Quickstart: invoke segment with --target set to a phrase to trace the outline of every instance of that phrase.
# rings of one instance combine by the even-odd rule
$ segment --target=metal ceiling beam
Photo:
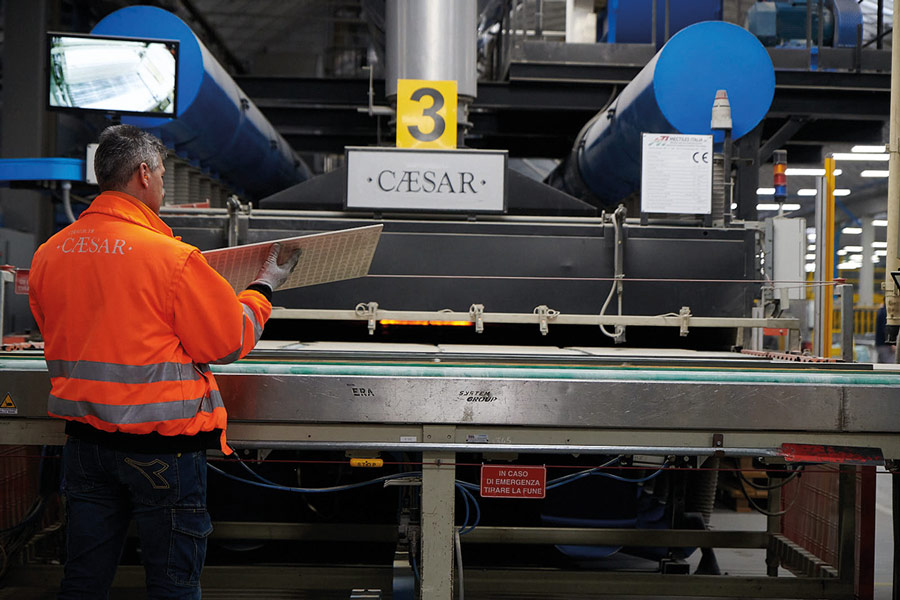
[[[473,147],[507,148],[513,156],[559,157],[568,152],[579,129],[620,89],[619,85],[605,81],[581,82],[537,80],[516,80],[508,82],[482,82],[470,110],[473,127],[466,142]],[[368,81],[360,79],[238,77],[236,81],[299,152],[341,152],[344,145],[365,145],[376,142],[378,122],[364,113],[368,106]],[[887,79],[880,75],[855,82],[855,74],[779,74],[773,105],[766,123],[766,138],[776,141],[788,134],[791,144],[821,145],[830,142],[853,141],[878,137],[887,114],[888,100]],[[374,83],[375,104],[386,106],[384,82],[377,79]],[[798,119],[789,128],[778,133],[784,118]],[[387,121],[382,119],[382,135],[386,134]]]
[[[758,155],[758,165],[767,162],[774,152],[792,138],[809,119],[802,117],[790,117],[786,123],[779,128],[777,132],[770,137],[760,148]]]

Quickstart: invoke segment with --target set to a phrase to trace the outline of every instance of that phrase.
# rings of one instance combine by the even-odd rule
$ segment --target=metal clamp
[[[370,302],[368,303],[360,303],[356,305],[355,310],[357,317],[368,319],[368,331],[369,335],[373,335],[376,327],[377,320],[378,302]]]
[[[548,325],[549,320],[555,319],[561,312],[550,308],[546,305],[539,305],[533,310],[534,314],[538,316],[541,335],[547,335],[549,330]]]
[[[247,220],[251,212],[251,204],[242,205],[236,195],[230,195],[226,201],[226,206],[228,219],[227,228],[227,246],[231,247],[239,245],[242,238],[246,238]],[[241,235],[243,229],[244,236]]]
[[[484,304],[471,304],[469,311],[470,318],[474,321],[476,333],[483,333],[484,329]]]
[[[679,312],[679,318],[681,319],[680,332],[680,337],[686,337],[689,332],[689,321],[692,315],[689,306],[683,306]]]

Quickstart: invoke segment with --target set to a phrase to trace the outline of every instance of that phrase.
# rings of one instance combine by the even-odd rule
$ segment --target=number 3
[[[445,120],[441,116],[437,114],[444,106],[444,97],[439,91],[433,88],[426,87],[417,89],[410,97],[412,101],[421,101],[423,97],[427,96],[432,99],[432,105],[422,111],[423,116],[430,118],[433,122],[433,129],[428,133],[424,133],[415,125],[407,127],[410,133],[418,141],[429,142],[439,139],[443,134],[445,130]]]

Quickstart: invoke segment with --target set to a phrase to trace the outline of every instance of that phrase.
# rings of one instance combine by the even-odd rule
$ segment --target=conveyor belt
[[[231,417],[227,437],[234,447],[333,451],[336,457],[350,451],[361,457],[394,450],[422,464],[421,478],[422,540],[423,581],[451,581],[456,463],[538,454],[668,456],[672,465],[697,465],[688,457],[710,455],[759,456],[771,461],[819,462],[900,458],[900,371],[872,369],[871,365],[829,365],[789,363],[717,353],[603,351],[563,349],[553,351],[507,348],[453,350],[425,345],[414,347],[342,347],[298,344],[291,349],[266,348],[235,364],[213,367]],[[0,414],[0,439],[9,444],[59,444],[63,438],[61,421],[45,416],[49,384],[45,364],[40,354],[0,355],[1,393],[7,393],[16,406],[15,414]],[[677,584],[650,573],[651,580],[629,580],[629,587],[640,582],[655,593],[723,593],[735,597],[851,597],[853,582],[853,552],[846,552],[839,568],[823,576],[791,578],[732,578],[679,575]],[[561,584],[572,572],[539,571],[545,587],[530,584],[544,597],[577,597]],[[843,507],[853,510],[855,475],[841,478]],[[790,545],[770,530],[764,545],[775,555]],[[597,581],[585,589],[605,589],[617,581]],[[856,529],[848,525],[842,539],[855,540]],[[542,535],[555,535],[561,528],[540,529]]]
[[[687,455],[718,449],[738,454],[791,444],[822,444],[880,448],[887,458],[900,458],[900,373],[861,365],[813,365],[711,355],[696,357],[592,356],[564,351],[540,354],[509,351],[455,353],[424,348],[414,352],[393,351],[380,354],[367,347],[358,352],[329,350],[266,350],[234,364],[213,366],[230,414],[229,438],[237,443],[291,447],[352,447],[421,449],[407,443],[426,444],[428,426],[452,427],[447,449],[485,451],[483,443],[555,450],[565,447],[641,450],[683,448]],[[58,434],[59,423],[45,419],[49,385],[43,360],[38,356],[0,356],[5,387],[16,406],[16,414],[0,415],[0,432],[23,443]]]

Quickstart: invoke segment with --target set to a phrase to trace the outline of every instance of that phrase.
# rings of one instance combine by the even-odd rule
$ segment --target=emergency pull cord
[[[622,316],[622,298],[624,271],[622,267],[621,247],[622,245],[622,228],[626,212],[625,206],[620,204],[613,213],[612,219],[614,227],[614,281],[611,287],[608,295],[601,309],[600,316],[604,316],[614,294],[618,293],[618,316]],[[599,326],[602,333],[608,337],[615,339],[618,343],[624,341],[624,326],[616,324],[614,332],[609,332],[602,323]]]

